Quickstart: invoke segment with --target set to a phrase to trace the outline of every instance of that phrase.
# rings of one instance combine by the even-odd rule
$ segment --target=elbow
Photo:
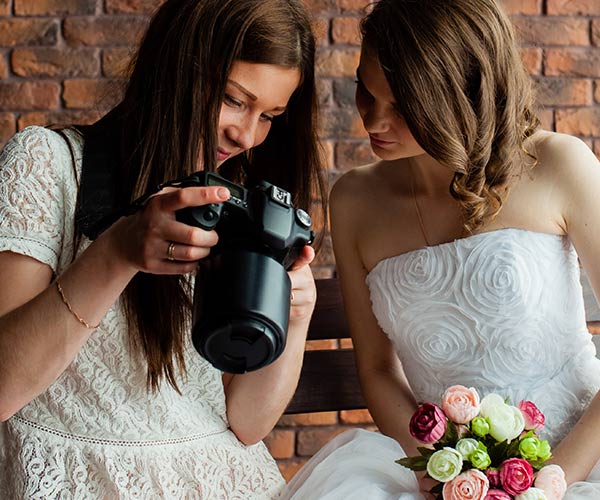
[[[269,432],[263,432],[259,429],[242,429],[236,428],[232,426],[231,429],[239,441],[246,446],[251,446],[261,442],[268,433]]]

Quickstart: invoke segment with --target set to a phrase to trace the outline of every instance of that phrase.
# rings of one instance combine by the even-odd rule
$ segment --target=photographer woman
[[[295,206],[308,208],[312,196],[323,196],[315,131],[314,40],[307,17],[299,2],[286,0],[167,0],[154,16],[139,49],[122,102],[102,120],[89,128],[55,131],[33,126],[16,134],[0,155],[0,275],[5,285],[0,294],[0,419],[5,422],[0,457],[0,498],[273,498],[284,485],[276,464],[260,440],[272,429],[294,390],[299,373],[307,328],[315,301],[314,281],[309,266],[315,252],[307,246],[291,269],[292,300],[286,349],[277,361],[258,371],[240,375],[221,374],[197,353],[189,342],[193,272],[219,239],[216,233],[177,222],[174,213],[181,208],[225,201],[230,193],[219,186],[162,190],[148,200],[141,210],[104,227],[101,222],[162,182],[203,170],[216,171],[241,184],[247,175],[266,180],[291,192]],[[90,189],[81,195],[82,158],[89,154],[104,168],[82,176]]]

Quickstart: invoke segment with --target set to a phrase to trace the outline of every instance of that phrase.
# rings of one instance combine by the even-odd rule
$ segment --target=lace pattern
[[[4,437],[0,441],[0,498],[272,498],[283,487],[283,478],[263,443],[248,447],[242,445],[228,428],[221,374],[200,356],[189,343],[186,347],[187,379],[178,381],[182,396],[165,383],[156,395],[146,392],[146,367],[129,351],[125,319],[121,306],[117,301],[68,368],[49,388],[0,428]],[[77,186],[69,147],[60,135],[41,127],[28,127],[14,136],[0,155],[0,251],[8,250],[32,257],[49,266],[58,275],[72,260],[73,224]],[[77,133],[67,132],[74,148],[77,176],[81,171],[82,139]],[[79,249],[83,251],[90,242],[85,239]]]

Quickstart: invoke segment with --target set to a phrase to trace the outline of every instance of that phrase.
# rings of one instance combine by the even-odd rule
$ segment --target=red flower
[[[515,496],[525,491],[531,487],[533,483],[534,473],[532,466],[525,460],[517,458],[512,458],[504,461],[500,466],[500,478],[503,489],[509,494]]]
[[[446,416],[441,408],[434,404],[430,403],[423,403],[416,411],[411,418],[409,426],[409,431],[414,438],[424,443],[433,443],[439,440],[445,433],[447,425],[447,421]]]

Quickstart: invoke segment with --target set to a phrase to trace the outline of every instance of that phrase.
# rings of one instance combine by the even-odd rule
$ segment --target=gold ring
[[[175,242],[171,242],[168,247],[167,251],[167,255],[166,259],[170,261],[174,261],[175,260],[174,255]]]

